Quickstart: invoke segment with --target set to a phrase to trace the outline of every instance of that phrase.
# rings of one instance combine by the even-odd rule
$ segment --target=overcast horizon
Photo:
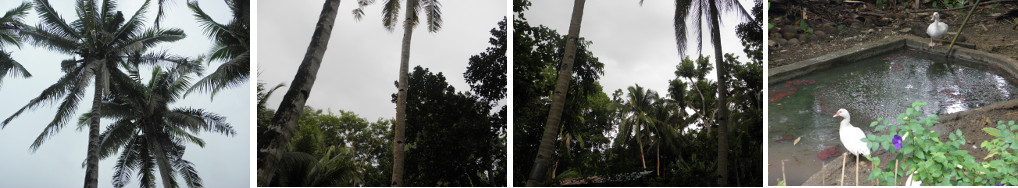
[[[675,8],[674,1],[644,1],[642,7],[638,1],[586,1],[579,36],[593,43],[587,49],[604,64],[604,73],[599,80],[606,94],[610,95],[617,89],[622,89],[627,94],[626,88],[636,84],[659,93],[663,98],[667,93],[669,80],[677,78],[674,74],[675,67],[682,60],[677,53],[676,38],[674,34],[673,19]],[[573,1],[533,1],[528,10],[523,12],[527,20],[532,26],[543,25],[555,30],[564,36],[568,31]],[[743,46],[735,31],[740,20],[732,14],[721,14],[720,21],[722,52],[735,54],[740,62],[747,62],[748,58],[743,51]],[[693,60],[698,56],[693,33],[687,33],[687,46],[685,54]],[[713,46],[709,42],[709,34],[705,32],[701,55],[711,56],[711,64],[714,64]],[[751,11],[754,1],[746,0],[738,0],[747,13]],[[706,77],[710,80],[716,80],[716,69]],[[689,19],[686,23],[693,23]]]
[[[0,131],[0,150],[5,151],[0,154],[0,187],[82,187],[84,180],[85,170],[82,165],[86,156],[88,133],[87,125],[78,130],[77,118],[91,107],[92,90],[90,86],[68,123],[58,132],[53,135],[35,152],[29,151],[29,146],[53,118],[62,96],[54,103],[46,103],[23,113]],[[250,155],[250,84],[245,83],[232,88],[224,89],[213,98],[206,93],[193,93],[171,105],[170,108],[179,107],[199,108],[225,117],[225,121],[233,127],[237,134],[229,136],[208,132],[195,135],[207,142],[203,148],[189,142],[183,158],[193,163],[201,178],[205,187],[250,187]],[[60,68],[61,61],[73,57],[66,54],[56,53],[45,48],[36,47],[25,41],[21,48],[9,45],[4,47],[16,61],[20,62],[34,77],[28,78],[6,77],[0,87],[0,118],[5,119],[29,102],[63,75]],[[166,1],[167,10],[161,24],[162,28],[178,28],[183,30],[188,37],[175,42],[161,44],[151,49],[155,51],[166,51],[171,54],[192,57],[208,53],[213,43],[203,32],[185,1]],[[232,18],[232,14],[223,1],[200,1],[201,8],[219,23],[226,23]],[[113,167],[119,153],[100,161],[98,168],[98,185],[103,188],[112,187]],[[66,22],[77,20],[73,1],[52,1],[52,5]],[[140,8],[143,1],[130,1],[120,0],[117,8],[128,18]],[[146,12],[145,28],[152,28],[157,10],[156,2],[152,1]],[[34,26],[39,23],[39,16],[33,7],[25,18],[25,23]],[[21,4],[21,0],[0,2],[0,11],[6,12]],[[213,72],[223,62],[203,63],[206,67],[203,76]],[[146,83],[151,74],[152,66],[144,66],[139,72]],[[138,187],[140,176],[132,174],[131,183],[125,187]],[[111,120],[103,118],[100,126],[104,131]],[[192,75],[191,82],[197,81],[200,77]]]

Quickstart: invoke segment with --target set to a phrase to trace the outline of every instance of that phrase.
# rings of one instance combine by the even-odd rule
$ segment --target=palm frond
[[[442,23],[443,23],[441,15],[442,15],[441,10],[441,4],[436,0],[422,0],[424,9],[426,13],[427,17],[428,29],[431,32],[436,32],[441,29]]]
[[[39,135],[29,148],[32,152],[36,151],[47,138],[54,135],[62,128],[75,112],[81,99],[85,93],[85,91],[92,79],[88,78],[94,77],[92,71],[90,70],[85,72],[84,78],[79,78],[76,83],[72,85],[64,99],[64,101],[58,106],[56,114],[54,118]]]
[[[106,130],[100,136],[100,142],[99,147],[100,159],[104,159],[118,152],[120,148],[124,147],[128,142],[132,140],[137,133],[137,126],[128,119],[121,119],[109,125],[108,125]],[[88,117],[83,115],[82,117]]]
[[[177,108],[172,110],[171,110],[167,117],[174,121],[179,121],[178,123],[187,127],[192,132],[196,132],[205,131],[217,133],[229,136],[237,134],[230,124],[225,122],[225,118],[216,114],[207,112],[201,109],[187,108]]]
[[[681,56],[685,56],[686,46],[686,38],[687,24],[685,20],[688,13],[689,7],[691,6],[692,0],[675,0],[676,8],[674,14],[673,21],[673,25],[675,29],[676,45],[678,49],[678,54]],[[698,30],[699,25],[695,25],[693,30]]]
[[[158,8],[155,21],[154,20],[154,24],[155,28],[159,28],[163,17],[165,17],[165,10],[166,4],[168,4],[172,3],[172,0],[158,0]],[[146,1],[146,5],[148,2],[149,1]]]
[[[136,141],[139,139],[131,139],[123,153],[119,157],[115,164],[114,168],[114,172],[113,176],[112,181],[113,186],[117,188],[122,188],[131,181],[133,171],[139,168],[142,162],[139,160],[141,151],[137,148],[144,148],[141,144]]]
[[[35,27],[27,28],[20,30],[20,32],[30,44],[65,54],[74,54],[79,46],[78,39],[73,35],[61,32],[58,29],[60,28],[50,27],[41,24]]]
[[[7,124],[26,110],[33,109],[44,102],[49,102],[55,100],[57,96],[61,96],[67,93],[67,89],[71,87],[80,81],[86,79],[86,74],[87,70],[85,70],[84,66],[78,66],[71,72],[58,79],[58,81],[46,89],[44,89],[40,95],[32,100],[1,123],[0,124],[0,128],[4,128]]]
[[[399,14],[400,6],[400,0],[387,0],[383,6],[382,14],[383,13],[382,19],[384,28],[389,31],[392,32],[396,26]],[[414,0],[409,0],[412,1]]]
[[[20,38],[18,33],[17,35],[17,31],[29,26],[24,24],[23,18],[28,15],[28,11],[33,5],[27,2],[23,2],[22,4],[17,7],[6,12],[0,19],[0,47],[1,47],[7,44],[11,44],[16,46],[20,48]]]
[[[68,38],[81,38],[74,28],[67,24],[67,23],[55,10],[49,2],[49,0],[36,0],[33,6],[39,14],[41,22],[39,27],[52,28],[50,29],[55,35],[64,36],[68,36]]]
[[[4,78],[10,74],[10,76],[15,77],[27,78],[32,76],[21,64],[10,57],[10,54],[4,51],[0,51],[0,88],[2,88],[2,83]]]
[[[280,83],[275,86],[264,93],[265,94],[259,93],[257,106],[265,106],[266,103],[268,98],[278,89],[285,86],[285,84],[281,83]]]
[[[199,187],[203,187],[203,182],[197,171],[192,163],[186,160],[180,160],[175,163],[175,167],[180,174],[183,179],[188,187],[194,188]]]
[[[228,35],[231,30],[225,25],[221,24],[217,22],[213,19],[201,9],[197,1],[187,3],[189,8],[192,10],[194,16],[202,28],[203,33],[210,38],[214,38],[218,36],[224,35]]]
[[[358,8],[354,9],[352,12],[352,13],[357,21],[361,20],[365,13],[364,12],[364,7],[365,7],[375,2],[375,0],[359,0],[357,1],[358,5]]]
[[[150,1],[146,0],[138,10],[134,13],[130,19],[129,19],[115,31],[111,31],[114,35],[113,39],[117,39],[132,38],[132,36],[136,36],[142,33],[142,27],[144,27],[145,18],[145,14]],[[151,30],[158,30],[158,28],[154,28],[156,29]]]
[[[139,35],[128,40],[123,41],[112,48],[118,51],[120,53],[125,53],[133,51],[143,51],[160,43],[167,42],[173,42],[185,38],[187,34],[184,34],[183,30],[175,28],[170,29],[151,29],[142,33]]]
[[[250,69],[249,53],[245,52],[240,56],[235,58],[230,61],[220,65],[216,71],[197,81],[195,83],[187,92],[187,95],[194,91],[210,91],[213,97],[214,95],[223,89],[230,88],[244,84],[245,81],[249,79]]]

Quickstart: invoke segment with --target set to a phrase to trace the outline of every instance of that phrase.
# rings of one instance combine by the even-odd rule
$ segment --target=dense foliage
[[[666,94],[636,85],[616,90],[609,96],[597,80],[604,74],[604,64],[588,49],[594,43],[580,38],[571,81],[552,165],[549,169],[549,186],[566,185],[626,186],[716,186],[717,131],[710,131],[715,125],[717,83],[706,76],[714,69],[708,56],[695,59],[687,57],[676,65],[676,78],[668,81],[670,86]],[[523,15],[530,3],[526,1],[517,1],[514,5],[514,99],[514,184],[519,187],[525,184],[533,164],[550,106],[552,92],[565,44],[565,36],[545,26],[531,26]],[[763,24],[752,22],[740,28],[740,34],[751,62],[739,63],[736,57],[728,53],[723,59],[728,65],[729,107],[729,171],[731,179],[728,185],[741,186],[760,186],[763,171],[762,165],[762,56],[753,54],[760,54],[763,39],[755,36],[762,32],[751,28]]]

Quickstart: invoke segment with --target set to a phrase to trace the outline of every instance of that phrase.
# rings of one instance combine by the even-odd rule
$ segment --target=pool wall
[[[768,84],[770,85],[783,82],[816,71],[828,69],[838,66],[859,61],[874,56],[904,48],[908,48],[925,52],[942,55],[947,54],[947,44],[930,48],[926,42],[926,39],[913,36],[903,36],[893,37],[853,47],[818,57],[775,68],[768,69]],[[1001,55],[955,46],[952,50],[951,58],[954,58],[992,65],[1002,68],[1012,78],[1018,77],[1018,61]]]

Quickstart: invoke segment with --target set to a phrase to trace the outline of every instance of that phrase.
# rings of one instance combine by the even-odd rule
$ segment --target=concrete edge
[[[905,39],[901,38],[888,38],[839,51],[814,58],[801,61],[791,64],[779,67],[768,69],[769,85],[786,81],[809,73],[815,71],[828,69],[836,66],[855,62],[859,60],[905,47]]]
[[[824,70],[848,63],[850,63],[876,55],[903,48],[908,48],[934,54],[947,54],[947,46],[941,46],[930,48],[923,38],[909,35],[903,35],[884,39],[868,43],[814,58],[779,67],[768,69],[768,85],[776,84],[782,82],[819,70]],[[1018,78],[1018,61],[1005,56],[967,48],[956,46],[952,51],[951,57],[964,60],[987,64],[1001,68],[1013,78]]]

